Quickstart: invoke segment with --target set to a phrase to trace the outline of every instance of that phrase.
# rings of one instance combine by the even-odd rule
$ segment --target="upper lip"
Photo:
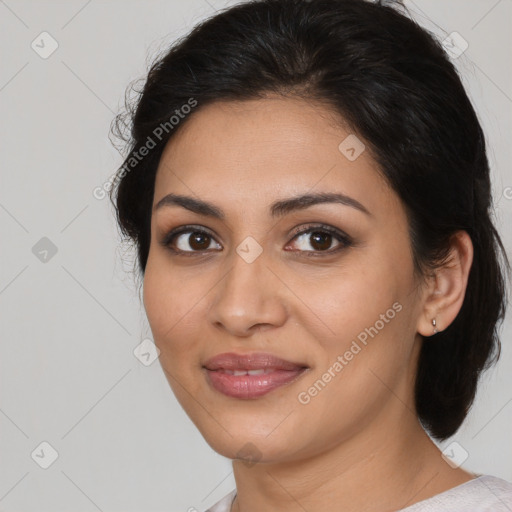
[[[282,359],[272,354],[266,353],[252,353],[248,354],[226,353],[221,353],[207,360],[203,366],[209,370],[215,371],[220,369],[235,370],[248,370],[265,369],[270,368],[280,370],[295,370],[307,368],[307,364],[297,363]]]

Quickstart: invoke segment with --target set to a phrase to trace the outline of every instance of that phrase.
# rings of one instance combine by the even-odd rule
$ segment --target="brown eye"
[[[316,250],[322,251],[330,248],[332,241],[332,235],[330,234],[319,232],[313,232],[309,235],[311,236],[312,246]]]
[[[294,252],[302,253],[306,256],[313,256],[330,255],[353,245],[352,239],[347,235],[335,228],[325,225],[317,226],[308,229],[296,230],[295,235],[287,246],[295,245],[299,247]],[[203,253],[222,250],[222,247],[217,243],[215,238],[208,231],[192,226],[184,226],[171,230],[160,243],[175,254],[187,256],[200,255]],[[333,242],[338,242],[333,247]]]
[[[187,253],[202,252],[210,249],[214,239],[210,234],[205,231],[198,229],[193,229],[190,228],[186,229],[180,229],[178,232],[174,231],[168,234],[163,241],[163,245],[176,252]]]
[[[191,248],[199,251],[204,250],[208,248],[210,244],[210,239],[209,235],[199,232],[195,232],[189,235],[188,242]]]
[[[299,252],[314,253],[331,253],[349,246],[351,245],[350,239],[346,236],[332,228],[323,227],[321,228],[317,226],[316,228],[312,228],[299,232],[294,238],[294,245],[298,246]],[[332,246],[333,242],[337,242],[333,250]]]

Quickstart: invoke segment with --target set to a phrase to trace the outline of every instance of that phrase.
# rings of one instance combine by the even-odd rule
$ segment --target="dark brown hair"
[[[116,119],[112,130],[122,137],[121,125],[128,116],[131,135],[125,139],[129,151],[111,194],[121,232],[136,245],[140,275],[144,274],[150,243],[150,223],[156,171],[164,145],[202,106],[220,100],[242,100],[263,97],[266,93],[291,94],[330,105],[366,143],[387,181],[400,197],[408,215],[415,268],[419,275],[426,275],[445,261],[453,233],[465,229],[474,244],[474,256],[463,306],[451,325],[423,344],[418,364],[415,392],[417,415],[431,435],[442,440],[456,433],[474,400],[479,376],[500,354],[498,330],[506,309],[506,271],[510,270],[506,254],[492,219],[491,187],[485,140],[480,123],[455,68],[436,38],[394,7],[361,0],[257,0],[235,5],[200,24],[155,61],[139,94]],[[169,120],[192,99],[198,105],[172,128]],[[155,145],[137,164],[127,169],[127,164],[151,138]],[[168,129],[156,141],[155,131],[167,122]]]

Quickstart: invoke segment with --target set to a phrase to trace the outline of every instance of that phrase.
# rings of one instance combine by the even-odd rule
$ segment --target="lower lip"
[[[307,369],[304,368],[295,370],[277,370],[271,373],[259,375],[248,375],[236,376],[218,371],[214,371],[206,369],[209,381],[214,389],[228,396],[241,399],[252,399],[260,397],[272,391],[297,379]]]

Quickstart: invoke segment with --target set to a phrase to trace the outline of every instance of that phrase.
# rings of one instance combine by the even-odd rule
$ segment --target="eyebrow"
[[[371,216],[371,212],[358,201],[344,194],[338,193],[333,193],[320,192],[316,193],[309,193],[277,201],[272,204],[270,208],[270,213],[273,218],[281,217],[292,212],[305,209],[317,204],[332,203],[340,204],[351,207]],[[152,211],[156,211],[166,206],[180,206],[192,212],[217,219],[224,220],[225,216],[224,212],[214,204],[187,196],[170,193],[162,198],[154,207]]]

